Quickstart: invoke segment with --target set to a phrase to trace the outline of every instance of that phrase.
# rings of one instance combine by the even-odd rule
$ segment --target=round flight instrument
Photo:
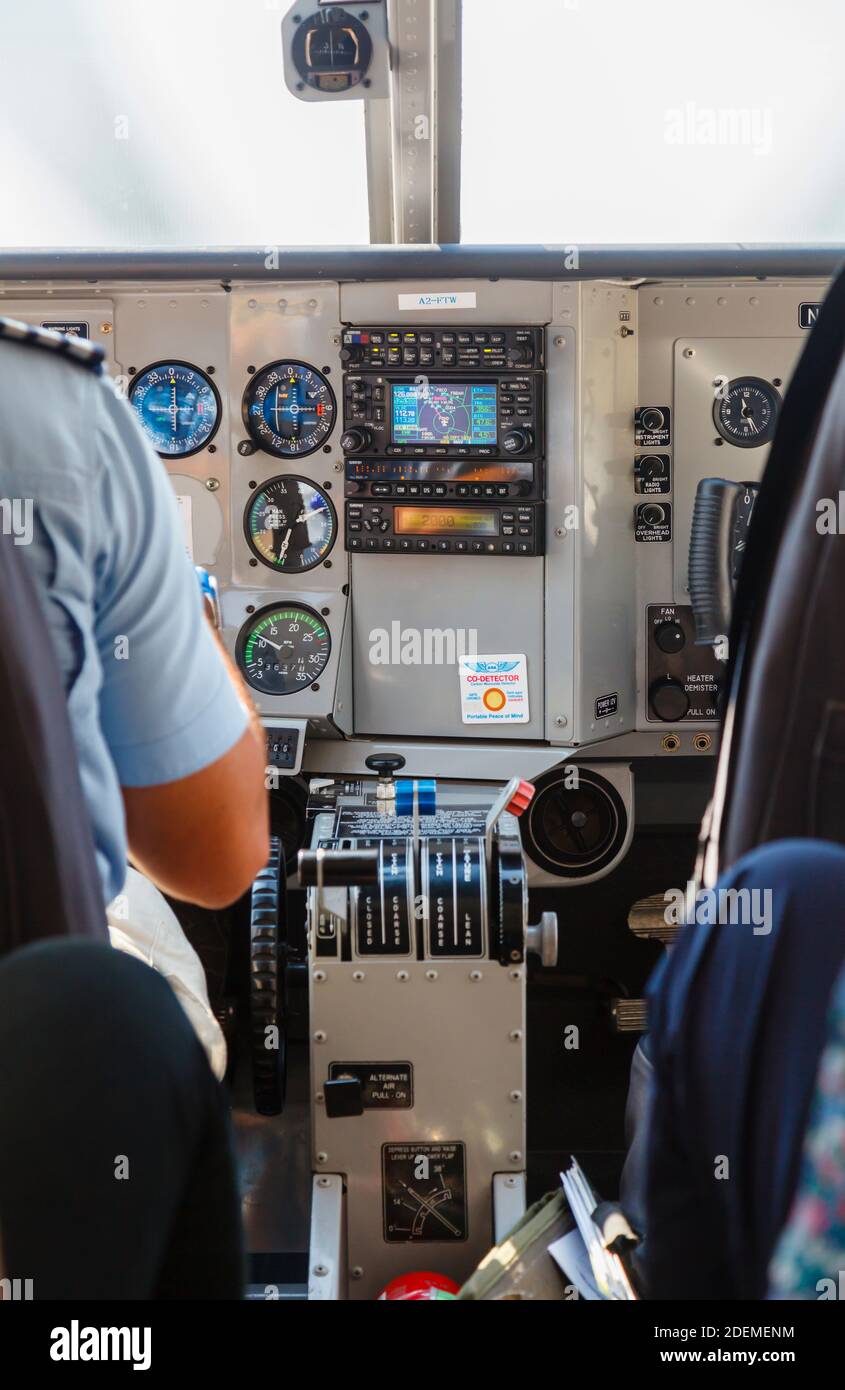
[[[262,450],[279,457],[298,457],[310,454],[323,444],[333,428],[336,407],[333,391],[322,374],[306,364],[292,361],[281,361],[270,364],[257,373],[249,383],[243,399],[243,420],[252,439]]]
[[[290,475],[284,475],[270,480],[254,493],[247,504],[244,521],[247,542],[257,558],[271,569],[302,573],[325,561],[336,539],[337,525],[335,509],[326,493],[306,479]]]
[[[348,90],[362,81],[370,65],[373,49],[370,34],[362,21],[336,5],[310,16],[299,25],[294,36],[292,54],[294,64],[304,84],[319,91],[335,93]]]
[[[129,389],[129,400],[136,412],[145,434],[159,454],[164,457],[186,457],[205,447],[212,439],[219,425],[221,411],[220,398],[215,386],[204,372],[186,362],[172,360],[151,364],[136,375]]]
[[[331,640],[327,626],[314,610],[304,604],[272,605],[251,616],[240,632],[237,643],[237,659],[248,685],[271,696],[286,696],[312,685],[326,668],[331,653]]]
[[[780,404],[780,396],[772,384],[759,377],[743,377],[730,381],[724,394],[715,400],[713,410],[714,423],[721,436],[736,446],[745,448],[756,447],[769,443],[774,435]]]

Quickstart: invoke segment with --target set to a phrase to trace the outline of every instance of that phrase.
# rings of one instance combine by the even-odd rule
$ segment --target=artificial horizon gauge
[[[264,564],[273,569],[294,573],[302,573],[325,561],[336,539],[337,523],[335,510],[327,494],[320,488],[301,477],[285,475],[271,479],[260,487],[248,500],[244,521],[246,539],[255,556]]]
[[[730,381],[722,394],[714,401],[713,414],[714,422],[720,435],[730,443],[743,448],[756,447],[769,443],[774,435],[780,404],[780,395],[770,382],[758,377],[743,377]]]
[[[311,686],[326,668],[331,653],[331,640],[327,626],[316,612],[306,605],[270,605],[250,617],[238,636],[236,650],[237,663],[251,688],[272,696],[286,696]]]
[[[278,361],[265,366],[251,380],[244,394],[242,409],[244,423],[253,442],[264,451],[279,457],[300,457],[312,453],[324,443],[333,428],[336,410],[334,393],[324,375],[305,363],[290,361]]]
[[[209,445],[220,423],[221,407],[219,394],[207,374],[187,362],[171,360],[151,364],[135,376],[129,389],[129,401],[136,413],[147,438],[161,457],[186,457]]]

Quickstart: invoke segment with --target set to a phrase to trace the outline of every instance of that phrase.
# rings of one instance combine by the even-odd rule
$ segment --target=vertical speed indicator
[[[239,666],[250,687],[272,696],[285,696],[312,685],[326,668],[331,652],[331,641],[328,629],[320,616],[307,605],[269,606],[251,617],[239,634],[236,651]]]

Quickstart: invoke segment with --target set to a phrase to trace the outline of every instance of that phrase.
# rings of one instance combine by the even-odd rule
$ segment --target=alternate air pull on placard
[[[526,654],[459,656],[459,673],[462,720],[465,724],[482,722],[513,723],[524,723],[530,720]]]
[[[329,1080],[359,1079],[361,1086],[363,1109],[408,1109],[413,1107],[413,1066],[407,1062],[388,1063],[384,1062],[331,1062],[329,1068]]]

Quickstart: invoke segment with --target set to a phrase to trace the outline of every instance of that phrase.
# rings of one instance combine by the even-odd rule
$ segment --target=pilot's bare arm
[[[187,778],[154,786],[123,789],[130,855],[135,865],[169,895],[213,909],[230,904],[244,892],[268,859],[268,801],[264,783],[266,759],[263,736],[252,720],[239,741],[216,762]]]

